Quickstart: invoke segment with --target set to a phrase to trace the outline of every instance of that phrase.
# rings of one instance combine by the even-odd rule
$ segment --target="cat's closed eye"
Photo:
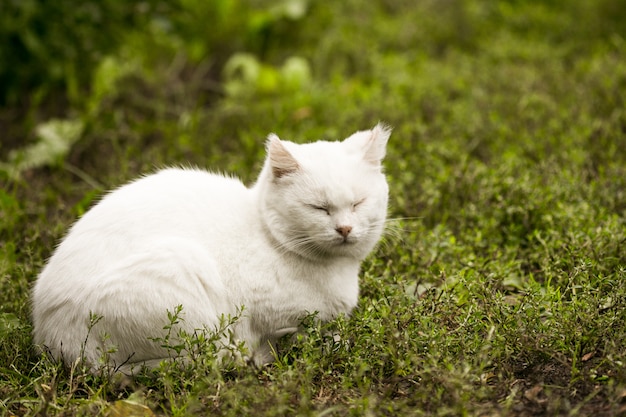
[[[354,212],[357,208],[359,206],[363,203],[364,203],[366,199],[364,198],[361,199],[356,201],[352,204],[352,209]]]
[[[306,205],[315,210],[326,212],[325,213],[328,215],[330,215],[330,210],[329,205],[325,204],[308,204]]]

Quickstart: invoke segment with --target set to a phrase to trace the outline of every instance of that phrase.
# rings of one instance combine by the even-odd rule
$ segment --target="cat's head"
[[[298,144],[281,140],[275,135],[269,135],[267,143],[267,156],[263,170],[255,187],[259,192],[261,214],[267,228],[282,250],[293,252],[310,259],[320,259],[332,257],[349,257],[361,260],[373,249],[382,234],[386,217],[388,198],[388,187],[381,165],[391,131],[386,125],[379,124],[371,130],[357,132],[341,142],[328,142],[322,141],[306,144]]]

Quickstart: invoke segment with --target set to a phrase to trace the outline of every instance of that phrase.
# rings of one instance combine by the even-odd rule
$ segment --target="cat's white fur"
[[[316,312],[319,319],[328,320],[342,313],[349,314],[357,303],[359,265],[380,239],[386,217],[388,188],[381,166],[391,129],[379,124],[371,130],[357,132],[342,142],[317,142],[301,145],[281,140],[275,135],[268,136],[266,161],[256,183],[249,189],[238,180],[196,169],[165,169],[116,189],[91,208],[70,230],[37,279],[33,291],[34,342],[69,365],[83,358],[95,371],[105,350],[110,350],[107,365],[127,371],[143,364],[155,364],[169,355],[154,338],[163,337],[168,320],[167,313],[182,305],[180,328],[188,331],[217,328],[221,315],[235,315],[243,305],[243,316],[234,326],[235,339],[244,341],[258,364],[271,361],[270,343],[281,335],[294,331],[304,315]],[[89,332],[91,313],[101,317]]]

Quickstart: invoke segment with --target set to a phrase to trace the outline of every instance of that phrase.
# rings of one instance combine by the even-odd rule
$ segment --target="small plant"
[[[246,356],[247,351],[243,343],[234,339],[233,327],[239,319],[243,309],[242,307],[236,316],[221,316],[219,326],[213,329],[203,328],[189,332],[177,326],[185,319],[182,318],[183,306],[179,304],[173,312],[168,311],[168,324],[163,328],[166,332],[164,336],[149,339],[159,344],[167,352],[169,360],[161,362],[161,367],[167,368],[171,366],[193,369],[203,369],[221,365],[227,370],[229,363],[242,363],[241,359]]]

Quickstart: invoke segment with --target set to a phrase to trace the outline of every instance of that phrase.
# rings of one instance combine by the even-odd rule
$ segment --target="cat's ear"
[[[278,136],[272,133],[268,137],[266,145],[268,156],[268,158],[272,173],[275,178],[279,178],[296,172],[300,167],[296,160],[286,148],[283,143],[278,137]]]
[[[365,160],[379,167],[386,154],[386,146],[392,131],[391,127],[382,123],[378,123],[371,131],[370,137],[366,145],[365,154]]]
[[[355,133],[343,142],[346,143],[350,146],[355,147],[363,153],[364,160],[375,166],[379,167],[386,154],[386,146],[392,130],[388,125],[379,122],[374,128],[368,131],[363,131]]]

